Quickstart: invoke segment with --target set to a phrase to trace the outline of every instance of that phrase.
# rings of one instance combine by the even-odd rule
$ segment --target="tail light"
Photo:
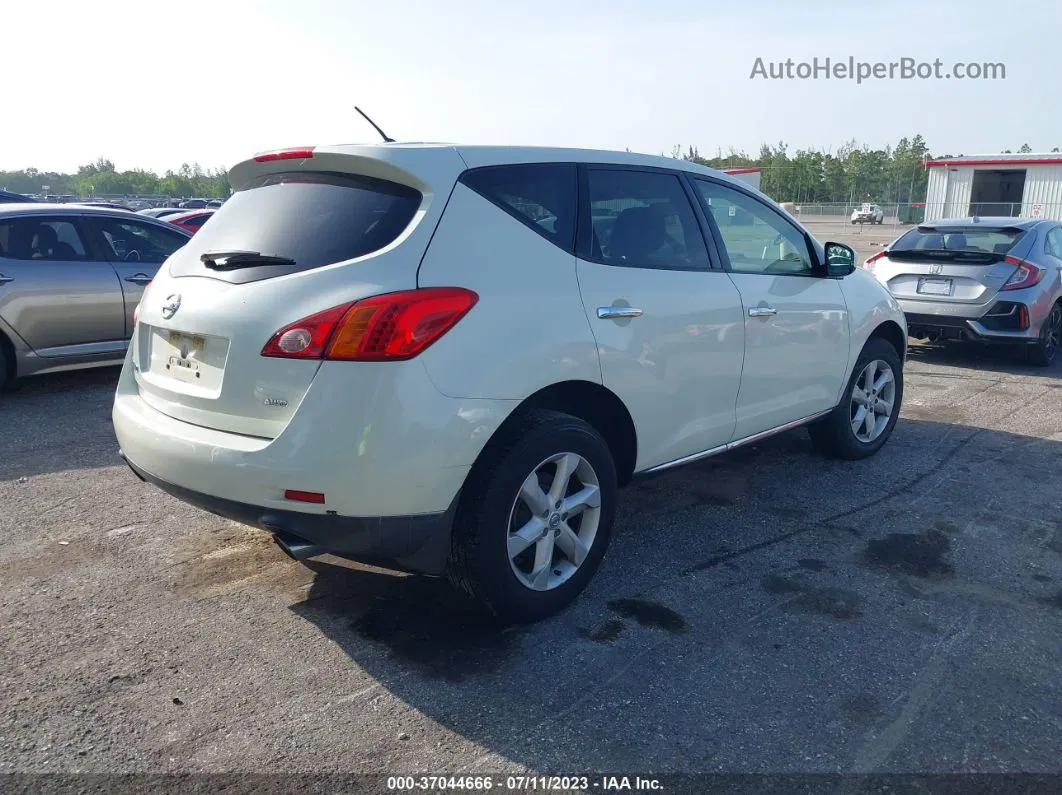
[[[869,257],[864,263],[864,268],[869,270],[873,270],[873,264],[878,260],[883,258],[887,255],[887,251],[884,250]]]
[[[1000,290],[1011,290],[1022,289],[1033,286],[1041,281],[1046,271],[1039,266],[1027,260],[1008,255],[1003,260],[1009,264],[1017,266],[1017,270],[1004,284]]]
[[[261,355],[268,357],[357,361],[391,361],[406,360],[417,356],[444,335],[478,302],[478,294],[461,288],[439,287],[397,292],[376,296],[335,307],[305,318],[278,330],[263,348]]]

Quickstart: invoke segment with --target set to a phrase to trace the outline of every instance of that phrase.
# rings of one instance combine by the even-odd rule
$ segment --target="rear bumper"
[[[181,500],[214,514],[271,532],[282,548],[293,557],[311,557],[318,554],[333,554],[366,563],[408,572],[436,575],[443,573],[449,555],[452,524],[457,501],[456,496],[447,512],[410,516],[360,517],[305,513],[243,503],[191,490],[166,481],[135,465],[122,453],[122,457],[137,477],[158,487]]]
[[[1020,302],[998,301],[988,306],[976,305],[966,307],[946,306],[946,313],[927,312],[924,302],[909,302],[900,300],[908,327],[909,336],[917,338],[931,337],[1010,344],[1026,344],[1036,342],[1041,319],[1036,317],[1036,309]]]

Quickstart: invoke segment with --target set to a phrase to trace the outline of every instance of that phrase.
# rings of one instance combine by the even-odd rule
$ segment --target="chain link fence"
[[[961,206],[957,203],[937,204],[915,203],[847,203],[783,202],[781,206],[803,223],[814,225],[817,229],[844,229],[850,232],[874,231],[879,230],[899,235],[905,230],[926,220],[939,220],[943,218],[989,217],[1062,219],[1062,204],[1042,203],[969,203]]]

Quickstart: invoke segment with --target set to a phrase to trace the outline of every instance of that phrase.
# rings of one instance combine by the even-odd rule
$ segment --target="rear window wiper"
[[[200,254],[200,260],[206,267],[216,270],[230,270],[261,265],[294,266],[296,262],[291,258],[270,254],[266,254],[256,251],[235,250],[231,251],[208,251]]]

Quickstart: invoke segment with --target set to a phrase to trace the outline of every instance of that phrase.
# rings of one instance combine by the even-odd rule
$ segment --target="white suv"
[[[847,459],[876,453],[894,429],[902,397],[907,332],[902,310],[845,245],[819,243],[764,195],[719,172],[681,161],[618,152],[416,144],[291,149],[260,155],[231,169],[235,194],[162,269],[144,296],[112,413],[123,456],[139,476],[208,511],[266,529],[296,559],[328,553],[407,571],[448,576],[485,608],[512,621],[537,620],[564,607],[585,587],[606,553],[620,485],[804,424],[821,450]]]
[[[879,205],[873,204],[865,203],[852,211],[850,218],[851,225],[867,223],[879,225],[883,224],[884,214],[883,210]]]

